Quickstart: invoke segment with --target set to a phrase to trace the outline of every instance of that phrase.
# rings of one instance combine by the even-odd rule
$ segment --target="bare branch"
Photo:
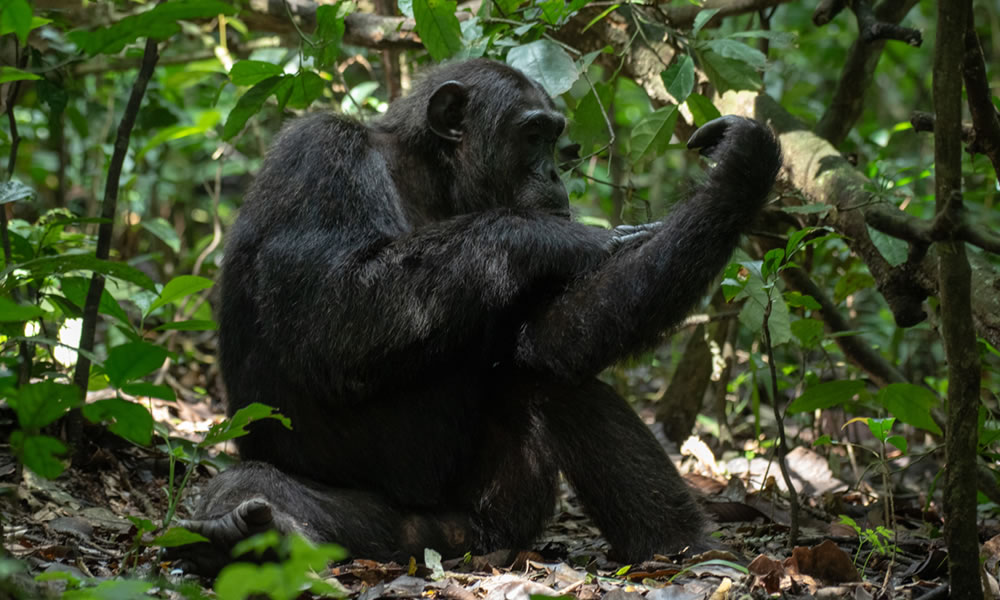
[[[868,38],[866,32],[870,30],[872,21],[885,25],[898,24],[916,4],[918,0],[885,0],[872,12],[867,2],[860,0],[850,0],[858,19],[859,37],[852,46],[845,61],[836,89],[826,111],[816,127],[816,133],[836,146],[843,142],[864,110],[865,95],[874,80],[874,73],[885,46],[885,38]]]
[[[965,36],[965,44],[963,60],[963,75],[968,98],[968,103],[974,126],[973,142],[969,147],[969,152],[980,152],[986,155],[992,163],[996,173],[1000,176],[1000,118],[992,102],[991,86],[987,77],[983,52],[979,39],[975,31],[972,11],[970,11]]]

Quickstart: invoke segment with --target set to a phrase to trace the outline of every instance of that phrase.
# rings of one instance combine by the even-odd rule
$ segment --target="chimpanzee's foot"
[[[286,529],[294,528],[288,520],[275,517],[271,504],[263,498],[255,497],[242,502],[232,510],[217,517],[204,519],[179,520],[177,525],[208,538],[209,542],[203,542],[165,549],[165,559],[174,561],[176,566],[185,571],[211,577],[217,574],[223,566],[233,561],[232,549],[240,541],[259,533],[274,529],[286,534]]]

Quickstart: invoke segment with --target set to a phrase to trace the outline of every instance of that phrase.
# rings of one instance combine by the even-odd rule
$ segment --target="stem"
[[[114,219],[116,211],[120,177],[131,134],[146,88],[155,68],[158,58],[157,41],[148,37],[141,64],[117,132],[113,153],[108,169],[101,215],[106,221],[99,225],[96,253],[97,259],[107,259],[110,253]],[[93,352],[100,299],[104,290],[104,276],[94,272],[85,302],[79,347],[86,352]],[[87,390],[91,363],[90,359],[81,352],[78,357],[73,380],[85,396]],[[79,439],[82,426],[78,412],[71,419],[69,426],[69,437],[72,442]]]
[[[765,309],[762,328],[770,375],[772,404],[780,441],[775,451],[781,473],[788,489],[790,508],[790,521],[789,544],[793,548],[797,543],[799,524],[798,514],[799,508],[797,492],[792,481],[786,465],[787,443],[783,420],[783,414],[779,407],[777,378],[775,361],[769,327],[769,318],[771,314],[773,304],[769,291],[768,298],[768,303]]]

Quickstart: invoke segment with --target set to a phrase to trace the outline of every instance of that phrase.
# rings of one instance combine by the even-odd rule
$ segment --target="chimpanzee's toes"
[[[266,499],[255,497],[244,501],[231,511],[217,517],[206,519],[178,520],[177,525],[208,538],[209,542],[202,542],[165,549],[163,556],[165,560],[175,561],[175,566],[185,571],[212,577],[224,566],[233,560],[232,549],[239,541],[274,528],[274,517],[271,505]]]

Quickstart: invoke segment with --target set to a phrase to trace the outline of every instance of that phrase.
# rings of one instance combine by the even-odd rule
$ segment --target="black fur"
[[[254,401],[273,405],[292,420],[294,432],[264,421],[237,445],[245,462],[214,479],[192,526],[223,547],[263,527],[302,531],[316,540],[340,542],[358,556],[401,559],[431,546],[449,555],[525,546],[538,533],[553,509],[557,470],[564,472],[621,560],[635,561],[701,541],[703,520],[688,490],[661,448],[628,404],[594,377],[612,362],[649,347],[689,311],[727,261],[741,233],[762,206],[780,164],[778,144],[764,125],[727,116],[704,126],[691,142],[718,163],[697,193],[656,226],[609,232],[572,222],[554,165],[554,142],[564,122],[539,86],[504,64],[480,60],[440,66],[371,126],[321,113],[290,122],[274,142],[227,241],[220,325],[221,362],[231,412]],[[201,559],[202,570],[214,570],[223,560]]]

